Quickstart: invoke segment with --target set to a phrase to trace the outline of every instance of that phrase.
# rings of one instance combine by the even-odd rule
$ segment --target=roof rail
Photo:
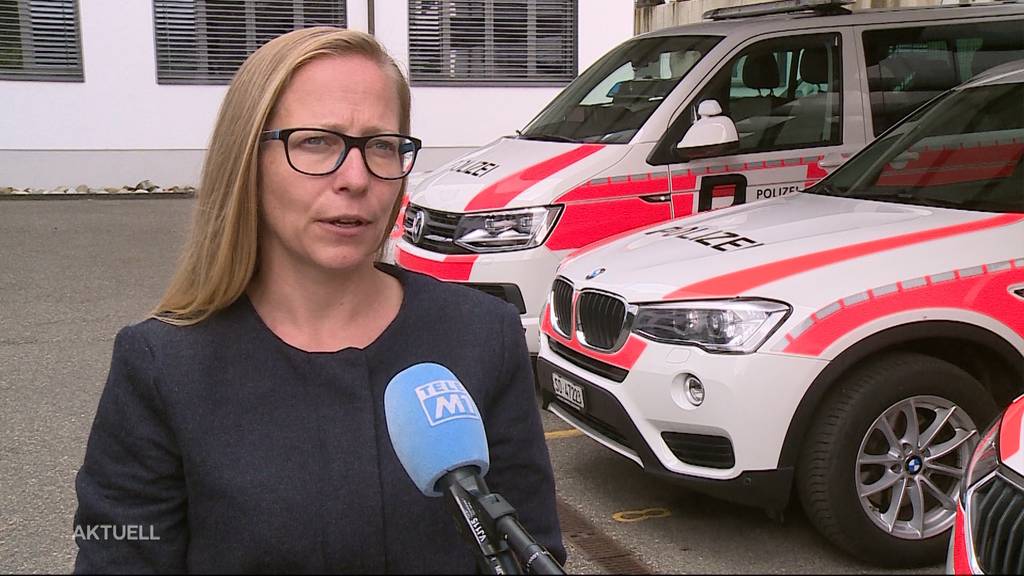
[[[705,12],[701,17],[711,20],[722,20],[744,18],[767,15],[812,11],[821,15],[848,14],[852,12],[842,5],[852,4],[855,0],[777,0],[777,1],[739,6],[718,8]]]

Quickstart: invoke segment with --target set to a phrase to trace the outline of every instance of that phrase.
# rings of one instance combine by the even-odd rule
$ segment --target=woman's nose
[[[333,174],[336,189],[348,189],[355,192],[362,192],[366,190],[372,177],[365,163],[363,153],[359,148],[353,147],[348,152],[341,165]]]

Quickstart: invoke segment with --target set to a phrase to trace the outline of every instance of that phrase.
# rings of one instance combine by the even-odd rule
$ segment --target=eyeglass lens
[[[346,143],[340,135],[329,132],[316,130],[297,130],[290,135],[287,142],[289,161],[296,170],[313,175],[322,175],[332,172],[340,165],[342,156],[346,151]],[[416,154],[415,145],[411,139],[399,136],[382,135],[366,141],[361,151],[367,169],[374,175],[383,179],[395,179],[403,177],[411,171]]]

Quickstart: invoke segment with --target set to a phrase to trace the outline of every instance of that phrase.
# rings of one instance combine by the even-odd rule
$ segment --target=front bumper
[[[427,274],[442,280],[461,283],[480,288],[499,297],[493,287],[501,285],[512,286],[519,297],[502,298],[518,307],[530,354],[538,354],[539,324],[538,319],[546,300],[559,263],[568,251],[552,252],[543,246],[514,252],[461,255],[446,255],[428,251],[400,239],[395,246],[395,259],[398,265],[406,269]]]
[[[770,354],[732,355],[709,354],[698,349],[649,342],[619,383],[613,374],[599,375],[591,357],[589,370],[562,350],[557,353],[546,335],[542,336],[537,371],[542,405],[600,443],[630,459],[654,475],[661,476],[724,499],[768,509],[782,510],[788,502],[794,469],[779,466],[779,459],[792,416],[809,385],[828,363],[818,359]],[[555,395],[552,372],[584,388],[584,408],[580,410]],[[707,396],[701,406],[694,406],[686,400],[684,384],[687,375],[695,375],[703,382]]]

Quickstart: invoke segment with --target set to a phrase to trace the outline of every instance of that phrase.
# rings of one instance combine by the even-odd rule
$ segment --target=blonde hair
[[[400,107],[400,131],[408,134],[410,127],[410,90],[406,78],[396,63],[373,37],[361,32],[330,27],[315,27],[293,31],[273,39],[250,55],[237,72],[222,102],[203,167],[191,234],[170,284],[151,316],[170,324],[189,325],[198,323],[234,302],[247,288],[255,273],[258,260],[258,148],[260,135],[282,92],[297,69],[314,59],[327,56],[356,55],[368,57],[394,76]],[[407,184],[403,179],[400,193],[392,209],[389,223],[396,220]],[[377,258],[381,259],[390,230],[389,226],[378,245]]]

